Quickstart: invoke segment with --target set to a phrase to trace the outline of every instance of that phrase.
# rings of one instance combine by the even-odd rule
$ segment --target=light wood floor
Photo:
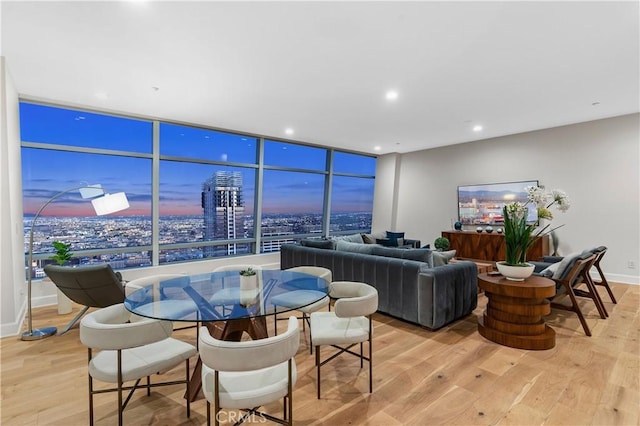
[[[296,359],[299,377],[294,393],[294,417],[296,425],[453,425],[498,424],[637,425],[639,421],[640,387],[640,286],[614,284],[613,288],[618,300],[618,305],[605,302],[611,317],[602,321],[589,300],[580,300],[594,336],[586,338],[574,313],[554,310],[547,320],[557,332],[557,347],[546,351],[529,351],[507,348],[486,340],[477,333],[476,315],[480,315],[487,299],[480,294],[478,308],[473,315],[435,332],[382,315],[375,315],[374,350],[374,393],[369,395],[367,369],[360,370],[358,359],[342,356],[323,367],[323,398],[317,401],[316,394],[314,359],[303,340]],[[12,337],[1,339],[1,425],[86,425],[88,421],[86,349],[80,344],[77,326],[65,335],[34,342],[24,342]],[[125,423],[129,425],[202,425],[206,419],[205,402],[202,398],[193,403],[191,418],[187,420],[181,385],[156,389],[149,398],[139,390],[125,411]],[[115,393],[96,396],[96,425],[115,425]],[[38,327],[49,325],[63,326],[77,312],[60,317],[53,306],[34,310],[34,325]],[[174,335],[195,344],[195,329],[177,331]],[[266,411],[280,415],[279,404],[271,404]],[[172,376],[183,374],[183,368],[177,368]]]

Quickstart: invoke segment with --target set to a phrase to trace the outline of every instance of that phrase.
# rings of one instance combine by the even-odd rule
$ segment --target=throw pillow
[[[376,244],[376,237],[372,234],[363,234],[365,233],[361,234],[363,240],[365,244]]]
[[[335,242],[330,240],[308,239],[304,239],[300,241],[300,245],[303,246],[316,248],[323,249],[328,249],[332,250],[335,249]]]
[[[347,241],[341,240],[336,241],[336,251],[345,251],[358,253],[365,254],[372,254],[373,249],[378,246],[369,244],[355,243]]]
[[[433,263],[435,267],[440,266],[442,266],[448,264],[449,260],[455,257],[456,251],[457,250],[452,250],[448,251],[441,251],[443,252],[435,251],[433,253]]]
[[[552,276],[553,279],[562,279],[569,271],[573,266],[581,254],[576,252],[577,253],[572,253],[566,256],[559,262],[557,262],[558,265]]]
[[[539,275],[545,277],[550,278],[554,275],[558,268],[561,262],[557,262],[552,264],[548,267],[541,271],[540,271]]]
[[[573,267],[578,260],[583,260],[591,256],[591,253],[575,253],[567,256],[563,259],[555,272],[551,278],[556,279],[562,280],[566,278]]]
[[[397,240],[399,239],[404,239],[405,233],[403,232],[396,232],[386,231],[386,238],[390,239],[395,241],[395,245],[394,243],[393,246],[399,246],[404,244],[402,240],[402,244]]]
[[[383,239],[377,238],[375,243],[383,246],[386,247],[397,247],[397,238],[396,240],[392,240],[388,238],[381,238]]]

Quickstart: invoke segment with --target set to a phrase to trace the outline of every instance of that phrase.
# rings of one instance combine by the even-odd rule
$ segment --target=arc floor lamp
[[[28,330],[21,335],[21,340],[39,340],[54,335],[57,331],[57,327],[47,327],[39,329],[33,329],[32,324],[32,295],[33,239],[34,231],[36,222],[42,212],[49,204],[63,195],[79,190],[80,194],[83,199],[91,199],[92,204],[95,211],[98,216],[114,213],[128,208],[129,204],[125,193],[123,192],[112,194],[105,193],[101,185],[85,185],[74,187],[56,194],[52,197],[40,208],[32,219],[29,238],[28,265],[28,293],[27,297],[28,309]]]

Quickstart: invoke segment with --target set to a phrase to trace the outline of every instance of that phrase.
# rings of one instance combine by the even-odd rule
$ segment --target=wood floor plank
[[[556,347],[545,351],[528,351],[500,346],[481,337],[477,331],[477,316],[482,314],[487,299],[481,293],[475,314],[435,332],[380,314],[374,316],[374,393],[368,394],[368,368],[360,369],[357,358],[343,355],[322,367],[322,399],[316,399],[315,357],[309,354],[307,336],[301,336],[301,346],[297,355],[298,381],[294,389],[294,417],[296,425],[529,425],[637,425],[640,419],[640,286],[611,284],[619,304],[613,303],[602,293],[610,318],[602,320],[590,299],[579,299],[594,337],[586,337],[575,314],[554,309],[547,319],[556,332]],[[10,426],[35,425],[75,426],[88,424],[87,352],[80,342],[77,326],[64,335],[27,343],[14,337],[0,339],[0,424]],[[202,397],[193,403],[191,418],[187,419],[182,386],[157,388],[148,398],[143,391],[136,394],[125,411],[125,422],[129,425],[203,425],[206,419],[206,404]],[[63,326],[80,310],[77,305],[71,314],[58,315],[54,306],[34,309],[34,325],[41,328],[48,325]],[[112,425],[116,422],[115,394],[96,395],[96,425]],[[195,329],[175,331],[173,336],[195,344]],[[267,406],[265,411],[280,416],[282,407],[278,402]],[[185,372],[180,367],[166,374],[168,378],[180,378]],[[286,327],[285,320],[278,327]],[[331,351],[323,349],[323,356]]]

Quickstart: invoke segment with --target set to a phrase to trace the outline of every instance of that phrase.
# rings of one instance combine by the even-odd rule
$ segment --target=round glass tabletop
[[[273,314],[295,310],[315,303],[328,296],[330,282],[316,276],[283,270],[257,270],[255,275],[248,277],[241,277],[238,271],[217,272],[168,278],[159,276],[157,281],[133,291],[125,298],[125,307],[134,314],[151,318],[175,321],[223,321],[262,317]]]

